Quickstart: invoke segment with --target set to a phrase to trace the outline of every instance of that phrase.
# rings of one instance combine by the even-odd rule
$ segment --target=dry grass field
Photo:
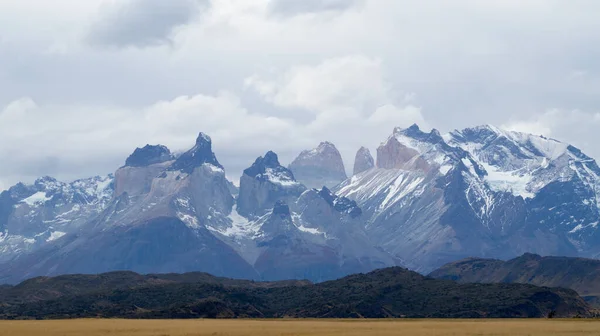
[[[507,335],[528,335],[532,336],[563,335],[600,335],[600,321],[590,320],[263,320],[98,320],[91,319],[87,320],[39,321],[0,321],[0,336],[14,336],[18,335],[37,336],[73,336],[77,335],[92,336],[110,335],[119,336],[180,336],[257,335],[263,336],[280,335],[357,335],[396,335],[433,336],[492,335],[496,336]]]

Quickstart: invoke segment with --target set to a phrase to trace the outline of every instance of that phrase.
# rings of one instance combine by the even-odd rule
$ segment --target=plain
[[[286,335],[290,336],[329,335],[384,335],[444,336],[489,335],[528,335],[532,336],[553,335],[600,335],[600,321],[588,319],[563,319],[559,320],[537,319],[454,320],[315,320],[311,319],[303,320],[132,320],[110,319],[83,319],[79,320],[36,321],[0,321],[0,336],[24,335],[33,336],[41,335],[48,336],[73,336],[77,335],[96,336],[105,335],[118,336],[122,335],[135,336],[226,336],[258,335],[265,336]]]

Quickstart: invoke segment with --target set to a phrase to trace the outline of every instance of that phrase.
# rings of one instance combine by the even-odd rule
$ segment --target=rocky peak
[[[341,213],[345,212],[349,214],[354,218],[359,216],[362,214],[362,210],[358,206],[356,202],[349,199],[345,197],[340,197],[336,195],[327,188],[323,187],[318,193],[327,203],[337,211]]]
[[[44,176],[35,180],[34,185],[37,188],[41,190],[52,189],[53,189],[58,185],[62,183],[60,182],[54,178],[49,176]]]
[[[179,170],[185,173],[191,174],[195,168],[202,166],[204,164],[210,164],[219,168],[223,169],[223,166],[218,161],[212,150],[212,141],[210,137],[204,133],[200,133],[193,148],[179,156],[169,169],[170,170]]]
[[[269,215],[265,216],[265,220],[262,224],[260,229],[263,234],[263,242],[267,242],[267,245],[269,245],[268,241],[274,238],[279,237],[279,238],[288,237],[290,234],[297,233],[297,229],[293,223],[293,220],[291,216],[291,212],[288,205],[285,201],[280,200],[275,202]],[[280,240],[279,243],[283,243]]]
[[[404,129],[398,127],[394,129],[394,134],[393,136],[400,140],[403,138],[408,138],[413,140],[409,142],[415,143],[419,142],[431,144],[445,143],[440,133],[437,129],[433,129],[428,133],[421,130],[415,123],[411,127]]]
[[[370,152],[368,148],[361,147],[358,151],[355,157],[354,167],[353,172],[353,176],[363,172],[371,169],[375,167],[374,159]]]
[[[442,166],[452,166],[466,155],[463,150],[448,145],[438,130],[433,129],[428,133],[422,131],[417,125],[413,125],[405,129],[397,127],[387,141],[381,144],[377,151],[377,167],[385,169],[396,169],[417,170],[425,172],[429,172],[434,168],[439,168]]]
[[[275,176],[283,178],[290,181],[295,181],[293,173],[288,169],[280,165],[278,158],[278,155],[272,151],[268,151],[263,158],[263,156],[256,159],[252,166],[244,170],[244,175],[252,177],[258,177],[264,179],[268,179]]]
[[[264,156],[257,158],[250,168],[245,169],[240,181],[238,204],[237,209],[240,214],[247,217],[253,217],[262,215],[272,208],[279,201],[288,201],[293,202],[306,188],[295,180],[294,175],[290,170],[280,165],[277,154],[269,150]]]
[[[347,178],[342,158],[340,153],[335,146],[335,145],[329,142],[321,142],[318,147],[310,150],[302,151],[294,161],[288,166],[298,180],[309,187],[319,188],[323,186],[333,187]]]
[[[160,145],[147,145],[142,148],[136,148],[134,151],[126,160],[125,166],[132,167],[145,167],[153,164],[165,162],[173,159],[173,156],[170,151],[166,146]]]

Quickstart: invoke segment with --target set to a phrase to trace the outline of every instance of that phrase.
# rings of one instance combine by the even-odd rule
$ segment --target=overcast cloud
[[[198,15],[200,10],[206,10],[208,2],[204,0],[123,0],[105,4],[101,9],[88,34],[88,38],[90,43],[102,46],[129,47],[143,47],[154,46],[171,43],[173,34],[177,28],[187,24]]]
[[[175,1],[141,0],[5,0],[0,3],[0,156],[0,191],[19,181],[29,182],[45,174],[65,180],[113,172],[138,145],[162,143],[179,152],[192,146],[198,131],[212,135],[217,156],[234,180],[256,157],[271,149],[279,153],[283,162],[288,164],[298,152],[328,139],[339,147],[350,169],[355,151],[363,145],[373,149],[391,133],[393,127],[417,123],[426,129],[433,127],[443,132],[488,123],[514,130],[543,134],[572,144],[599,159],[600,109],[600,23],[596,16],[600,3],[592,0],[486,0],[345,0],[288,1],[284,0],[179,0]]]

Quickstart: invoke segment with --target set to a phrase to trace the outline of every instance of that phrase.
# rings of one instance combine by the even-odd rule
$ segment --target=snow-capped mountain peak
[[[136,167],[142,167],[167,161],[171,160],[174,158],[170,151],[166,146],[160,145],[147,145],[142,148],[136,148],[135,150],[126,160],[125,166]]]
[[[294,186],[299,184],[295,179],[294,174],[288,169],[282,166],[279,162],[277,154],[271,151],[269,151],[262,157],[257,158],[253,165],[244,171],[244,175],[250,176],[262,181],[266,181],[283,186]]]
[[[289,201],[298,197],[306,189],[301,183],[297,182],[292,171],[280,164],[277,156],[274,152],[270,151],[265,154],[267,155],[257,158],[250,168],[245,169],[240,181],[240,185],[237,210],[242,216],[251,217],[261,216],[272,208],[277,201]]]
[[[223,169],[223,166],[218,161],[212,150],[212,141],[210,137],[204,133],[200,133],[196,140],[195,146],[191,149],[179,156],[171,166],[169,170],[173,171],[178,170],[183,172],[189,174],[197,167],[201,166],[206,163],[208,163],[219,168]]]
[[[496,191],[506,191],[525,198],[533,198],[538,191],[554,181],[568,181],[575,175],[594,173],[598,175],[597,165],[591,158],[579,156],[580,151],[569,145],[547,137],[511,131],[506,131],[490,125],[485,125],[451,132],[444,137],[449,144],[463,149],[468,152],[485,168],[487,175],[486,180],[492,189]],[[574,162],[581,162],[582,166],[580,170],[575,168]]]
[[[600,170],[595,161],[574,147],[554,139],[504,130],[488,125],[458,130],[442,135],[435,129],[426,132],[414,125],[407,128],[396,128],[377,150],[377,165],[366,148],[358,150],[354,176],[347,179],[340,173],[341,157],[333,144],[324,141],[314,149],[302,152],[290,169],[282,166],[276,153],[268,151],[243,172],[238,190],[230,185],[213,151],[211,138],[200,132],[192,149],[176,157],[164,146],[147,146],[137,149],[113,176],[97,177],[64,183],[49,177],[41,178],[31,185],[19,184],[0,194],[0,263],[13,260],[0,266],[0,279],[71,272],[95,272],[126,268],[147,273],[174,271],[210,271],[219,275],[269,279],[308,278],[317,281],[398,264],[426,272],[446,262],[469,256],[507,258],[527,252],[595,257],[600,256]],[[318,186],[307,190],[298,176],[305,173],[306,180]]]

